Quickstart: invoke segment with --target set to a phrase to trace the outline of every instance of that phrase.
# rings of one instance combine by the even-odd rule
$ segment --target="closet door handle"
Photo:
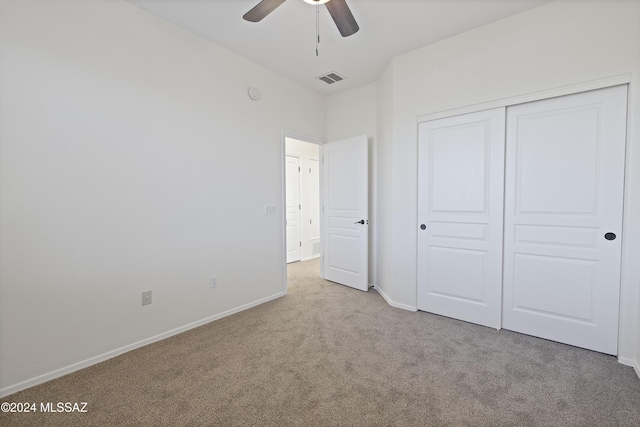
[[[604,237],[607,240],[615,240],[617,236],[616,235],[615,233],[609,232],[605,234]]]

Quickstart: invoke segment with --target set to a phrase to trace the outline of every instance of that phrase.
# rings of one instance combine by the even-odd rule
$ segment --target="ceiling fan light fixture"
[[[302,0],[305,2],[309,4],[316,5],[320,4],[324,4],[328,2],[330,0]]]

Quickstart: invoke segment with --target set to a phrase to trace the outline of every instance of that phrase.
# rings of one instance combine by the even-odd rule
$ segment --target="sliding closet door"
[[[422,123],[419,128],[418,266],[418,309],[500,329],[501,300],[503,200],[505,108],[491,110]]]
[[[626,85],[514,106],[507,109],[507,138],[505,187],[504,278],[503,328],[610,354],[617,353],[624,164],[626,116]]]

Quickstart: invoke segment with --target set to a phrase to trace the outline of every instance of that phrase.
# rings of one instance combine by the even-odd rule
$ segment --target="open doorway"
[[[312,268],[314,274],[320,275],[321,233],[320,220],[320,144],[303,139],[285,136],[284,141],[284,159],[285,171],[284,175],[285,203],[285,216],[286,224],[285,237],[287,270],[294,263],[303,263],[306,270]],[[299,264],[294,267],[300,269],[303,264]]]

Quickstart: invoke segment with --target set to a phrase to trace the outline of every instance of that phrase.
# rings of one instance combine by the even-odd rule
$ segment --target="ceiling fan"
[[[324,4],[335,23],[342,36],[347,37],[357,32],[359,27],[348,6],[345,0],[304,0],[308,3],[315,4]],[[287,0],[263,0],[259,3],[243,16],[244,19],[251,22],[259,22],[279,6]]]

